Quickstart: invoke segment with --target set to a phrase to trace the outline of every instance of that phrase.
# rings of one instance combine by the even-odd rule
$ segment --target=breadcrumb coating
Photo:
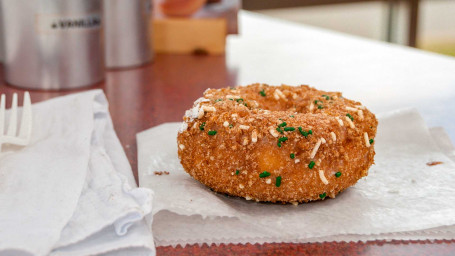
[[[296,87],[287,85],[271,86],[264,84],[254,84],[249,86],[206,90],[203,97],[197,100],[192,108],[185,113],[183,125],[178,135],[178,155],[185,170],[194,178],[217,192],[257,201],[298,203],[324,199],[328,197],[334,198],[338,193],[353,185],[361,178],[367,175],[369,167],[374,163],[374,140],[378,123],[375,115],[358,102],[344,98],[340,92],[324,92],[305,85]]]

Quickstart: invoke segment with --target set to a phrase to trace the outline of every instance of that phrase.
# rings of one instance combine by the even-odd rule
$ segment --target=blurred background
[[[228,35],[237,34],[239,29],[238,18],[239,10],[246,10],[270,17],[370,39],[418,48],[455,57],[455,0],[35,0],[0,0],[0,62],[4,64],[5,81],[10,84],[25,88],[58,90],[92,85],[105,80],[105,69],[125,69],[137,67],[153,62],[155,54],[198,55],[224,55],[226,51],[226,39]]]
[[[426,50],[448,55],[455,56],[455,0],[450,0],[243,0],[242,8],[281,19],[315,26],[372,39],[413,46]]]

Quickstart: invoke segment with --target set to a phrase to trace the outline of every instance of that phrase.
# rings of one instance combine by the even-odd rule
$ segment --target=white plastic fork
[[[6,98],[4,93],[0,97],[0,152],[2,148],[2,144],[9,144],[23,146],[27,145],[30,141],[32,129],[32,116],[31,101],[29,92],[25,92],[24,95],[22,114],[19,133],[17,135],[17,129],[18,125],[17,120],[17,103],[18,105],[17,93],[14,92],[11,106],[9,122],[8,128],[5,135],[5,125],[6,127],[5,114]]]

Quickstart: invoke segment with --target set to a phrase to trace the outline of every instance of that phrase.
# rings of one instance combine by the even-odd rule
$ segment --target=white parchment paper
[[[163,124],[138,134],[139,160],[139,176],[140,186],[151,187],[155,192],[155,200],[153,230],[158,245],[212,242],[264,242],[391,239],[423,239],[434,238],[447,239],[454,236],[455,212],[455,163],[446,155],[454,150],[442,137],[446,134],[440,129],[429,130],[416,110],[400,110],[380,116],[378,132],[375,142],[376,155],[375,160],[376,164],[371,168],[368,176],[333,199],[297,205],[279,205],[253,202],[214,193],[185,173],[177,157],[176,136],[180,123]],[[444,164],[432,166],[425,164],[431,161],[440,161]],[[169,175],[154,175],[154,171],[168,171]]]

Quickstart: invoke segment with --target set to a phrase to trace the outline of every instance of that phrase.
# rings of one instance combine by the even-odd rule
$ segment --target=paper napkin
[[[53,99],[33,105],[33,131],[30,145],[22,147],[5,146],[0,154],[0,255],[95,255],[110,252],[129,252],[128,255],[153,255],[155,251],[150,228],[146,225],[143,217],[152,211],[152,190],[136,187],[129,163],[113,128],[106,99],[101,89]]]

